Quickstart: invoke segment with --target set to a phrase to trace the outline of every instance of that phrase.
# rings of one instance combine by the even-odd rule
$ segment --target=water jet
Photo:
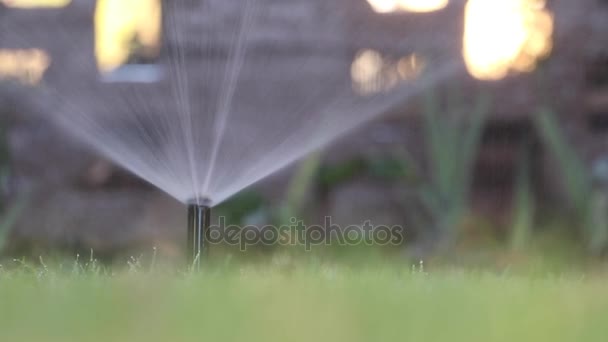
[[[209,229],[211,206],[219,205],[240,191],[273,174],[379,116],[407,103],[411,98],[464,70],[460,57],[454,58],[450,45],[426,44],[432,40],[415,37],[414,26],[426,27],[425,21],[405,21],[397,40],[378,40],[369,34],[367,25],[355,25],[358,20],[346,16],[341,1],[294,0],[303,15],[284,17],[285,9],[272,1],[250,0],[228,1],[175,1],[165,7],[163,29],[165,47],[157,63],[164,76],[153,83],[93,82],[85,88],[81,82],[49,82],[40,89],[53,103],[53,113],[45,117],[111,160],[186,205],[188,209],[188,233],[186,254],[194,267],[198,267],[209,251]]]

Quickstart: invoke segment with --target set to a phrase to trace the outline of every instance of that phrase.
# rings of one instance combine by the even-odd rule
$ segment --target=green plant
[[[539,111],[535,116],[535,123],[544,143],[557,163],[562,176],[563,184],[574,208],[580,212],[584,212],[589,200],[592,189],[592,185],[589,179],[589,171],[577,152],[568,141],[563,133],[555,116],[551,110],[544,108]]]
[[[7,137],[7,132],[5,126],[0,121],[0,250],[2,250],[5,244],[6,238],[10,230],[15,223],[19,215],[24,208],[26,203],[24,199],[19,199],[10,204],[3,200],[2,192],[8,185],[10,167],[9,166],[10,158]]]
[[[9,168],[10,157],[8,145],[7,133],[6,128],[2,121],[0,119],[0,196],[1,196],[5,189],[7,188],[10,169]],[[0,197],[0,210],[4,207],[4,203],[2,201]]]
[[[588,249],[595,254],[601,254],[605,249],[608,244],[608,194],[604,191],[595,191],[590,201],[590,207],[587,213],[588,217],[586,221],[586,231],[588,235],[587,241],[588,243]]]
[[[319,186],[325,189],[329,189],[339,184],[350,180],[364,173],[368,167],[365,159],[361,158],[358,158],[350,160],[334,165],[323,165],[319,168],[318,177]]]
[[[474,162],[477,156],[478,148],[490,100],[486,97],[479,98],[470,112],[454,100],[448,101],[446,110],[442,110],[441,104],[431,92],[425,99],[425,108],[423,117],[426,134],[426,142],[430,173],[428,181],[421,189],[422,202],[435,221],[436,228],[443,243],[449,245],[453,243],[457,235],[456,231],[458,223],[468,209],[469,195]],[[443,111],[445,115],[439,115]]]
[[[323,165],[319,167],[318,176],[318,185],[323,189],[327,190],[342,183],[350,181],[360,176],[369,176],[376,179],[388,181],[401,180],[414,180],[417,176],[418,170],[411,157],[404,148],[387,157],[371,158],[360,157],[332,165]]]
[[[535,117],[537,127],[546,146],[555,160],[560,171],[561,179],[574,213],[574,218],[580,227],[588,249],[591,253],[598,254],[604,251],[608,245],[608,218],[605,211],[608,206],[604,190],[595,188],[591,176],[591,171],[570,143],[560,128],[556,116],[551,110],[543,108]]]
[[[532,229],[534,221],[535,205],[530,187],[529,168],[529,156],[525,149],[522,148],[521,159],[518,170],[515,188],[514,208],[512,216],[512,225],[510,231],[510,247],[512,251],[522,251],[529,247],[529,242],[532,235]]]
[[[243,191],[229,200],[219,205],[215,210],[218,215],[225,218],[227,225],[245,225],[248,218],[258,212],[267,210],[267,205],[262,197],[258,193],[251,191]]]
[[[278,210],[277,219],[280,225],[289,225],[291,218],[301,218],[306,200],[310,194],[309,191],[313,186],[319,172],[322,158],[320,152],[315,152],[307,158],[300,162],[293,177],[291,179],[288,186],[284,201]]]
[[[407,155],[405,150],[400,152],[400,158],[393,157],[370,160],[368,164],[368,173],[375,178],[385,180],[398,180],[400,179],[413,182],[417,179],[416,173],[417,169],[413,163],[412,158]]]

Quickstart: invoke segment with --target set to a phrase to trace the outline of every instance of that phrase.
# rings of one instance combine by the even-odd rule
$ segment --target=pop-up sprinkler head
[[[194,269],[199,269],[202,261],[208,253],[208,243],[210,220],[211,210],[209,201],[205,200],[198,200],[196,201],[191,201],[188,207],[188,224],[187,245],[188,261],[191,262]]]

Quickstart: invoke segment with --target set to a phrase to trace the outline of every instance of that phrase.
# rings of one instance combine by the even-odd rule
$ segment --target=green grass
[[[524,276],[465,271],[439,271],[430,273],[398,267],[386,267],[358,269],[319,265],[287,268],[275,266],[222,270],[208,270],[197,275],[134,271],[111,275],[102,275],[95,272],[51,272],[43,268],[0,272],[0,341],[334,341],[606,341],[608,333],[608,292],[605,285],[608,279],[598,275],[590,278],[578,276]]]

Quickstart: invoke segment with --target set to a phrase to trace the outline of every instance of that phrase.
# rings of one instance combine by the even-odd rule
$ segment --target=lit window
[[[160,48],[162,21],[162,10],[160,0],[98,0],[95,15],[95,51],[99,69],[104,73],[112,72],[125,65],[141,65],[152,64],[158,56]]]
[[[545,7],[545,0],[469,0],[466,6],[465,15],[465,27],[463,53],[469,71],[475,78],[493,80],[504,78],[510,71],[526,72],[535,69],[538,60],[548,55],[552,49],[553,17]]]
[[[0,80],[15,80],[28,85],[36,85],[41,81],[50,64],[50,58],[47,53],[39,49],[17,50],[0,50]]]
[[[416,54],[412,54],[398,59],[382,56],[378,51],[372,50],[363,50],[358,53],[353,62],[351,68],[351,77],[354,90],[361,95],[370,95],[392,89],[403,82],[412,81],[418,78],[426,66],[424,60]]]
[[[368,2],[374,10],[379,13],[389,13],[401,11],[414,12],[433,12],[445,8],[448,4],[450,0],[367,0]]]
[[[37,8],[42,7],[55,8],[64,7],[71,3],[71,0],[0,0],[0,3],[8,7],[21,8]]]

